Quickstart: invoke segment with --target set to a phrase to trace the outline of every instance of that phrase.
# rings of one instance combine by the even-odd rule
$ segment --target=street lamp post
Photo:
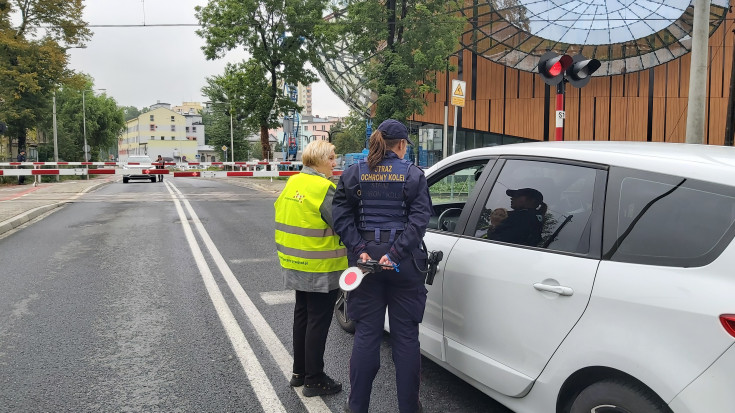
[[[58,139],[57,130],[56,107],[56,89],[53,92],[53,114],[52,118],[53,122],[53,131],[54,153],[54,160],[57,164],[58,169]],[[59,175],[56,175],[56,181],[59,182]]]
[[[231,147],[231,162],[233,162],[233,171],[234,169],[234,147],[233,126],[233,121],[232,106],[230,103],[230,132],[231,144],[230,149]]]
[[[97,89],[86,89],[82,90],[82,94],[83,118],[83,126],[84,148],[84,161],[87,162],[89,161],[89,155],[88,153],[89,149],[87,144],[86,131],[86,117],[85,96],[85,92],[89,91],[94,93],[94,90],[105,91],[107,90],[103,88]]]
[[[54,152],[54,160],[57,164],[58,168],[58,136],[57,131],[56,108],[56,86],[54,86],[53,95],[53,117],[52,115],[53,123],[53,130]],[[64,47],[63,49],[65,52],[70,49],[86,49],[86,45],[81,45],[77,46]],[[56,181],[59,182],[59,175],[56,175]]]
[[[85,92],[88,91],[94,93],[94,90],[99,90],[104,91],[107,89],[83,89],[82,92],[83,119],[83,127],[84,149],[84,162],[89,162],[89,147],[87,143],[86,130],[86,115],[85,96]],[[89,174],[87,174],[87,179],[89,179]]]

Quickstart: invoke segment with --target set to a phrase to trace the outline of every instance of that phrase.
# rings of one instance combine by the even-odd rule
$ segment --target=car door
[[[445,359],[444,355],[442,290],[446,260],[461,234],[482,186],[491,168],[487,166],[489,161],[492,166],[493,159],[486,156],[466,159],[448,165],[440,170],[434,171],[427,177],[434,211],[429,223],[424,239],[429,251],[442,251],[444,258],[440,263],[432,284],[427,286],[428,292],[425,313],[419,329],[419,337],[424,353],[440,361]]]
[[[583,313],[588,302],[600,257],[602,214],[606,171],[603,167],[545,159],[519,158],[499,160],[489,178],[491,185],[485,185],[469,217],[463,236],[458,239],[447,259],[443,276],[442,310],[447,363],[465,375],[505,395],[519,397],[525,395],[555,351]],[[534,239],[523,244],[492,239],[502,226],[523,214],[537,218],[543,224],[536,227],[541,233],[516,239]],[[543,203],[531,212],[513,209],[509,194],[523,193],[534,193],[532,189],[542,194]],[[491,226],[489,217],[496,210],[506,215],[506,220]],[[534,226],[524,225],[516,229],[525,232]]]

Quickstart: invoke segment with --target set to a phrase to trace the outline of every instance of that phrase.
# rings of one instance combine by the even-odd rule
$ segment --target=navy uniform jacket
[[[412,253],[420,248],[428,223],[433,211],[426,178],[422,170],[413,164],[409,166],[404,189],[404,196],[408,220],[406,228],[403,232],[397,235],[392,245],[383,242],[385,251],[379,256],[375,256],[376,249],[367,250],[368,244],[359,231],[356,225],[359,218],[358,204],[359,200],[359,170],[358,165],[353,165],[344,171],[338,184],[333,201],[334,230],[340,237],[347,249],[351,263],[355,262],[363,252],[368,252],[373,260],[379,260],[386,252],[396,264],[405,258],[410,258]],[[388,151],[386,157],[399,158],[395,153]]]

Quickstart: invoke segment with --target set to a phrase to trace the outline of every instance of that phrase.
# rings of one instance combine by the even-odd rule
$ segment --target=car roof
[[[711,145],[652,142],[616,142],[567,141],[563,142],[534,142],[503,145],[467,150],[448,157],[431,167],[426,173],[428,175],[448,164],[457,160],[480,156],[531,156],[568,159],[613,166],[624,167],[719,183],[731,186],[735,185],[735,148]]]

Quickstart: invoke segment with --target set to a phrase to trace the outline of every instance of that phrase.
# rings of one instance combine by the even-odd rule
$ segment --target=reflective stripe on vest
[[[275,219],[275,239],[280,263],[284,268],[307,272],[330,272],[344,270],[348,266],[346,249],[339,243],[339,238],[321,217],[319,209],[323,202],[329,188],[335,186],[332,182],[319,176],[302,173],[290,177],[284,189],[275,203],[276,214]]]

